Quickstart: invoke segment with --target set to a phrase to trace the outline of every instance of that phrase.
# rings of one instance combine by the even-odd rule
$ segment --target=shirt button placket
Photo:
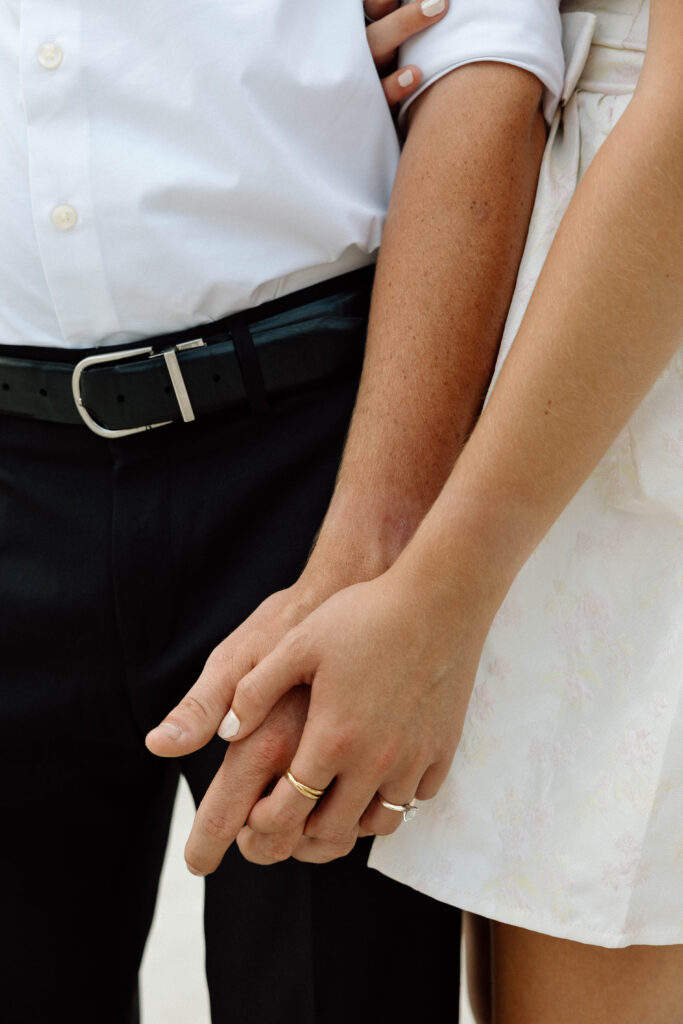
[[[118,317],[113,303],[95,222],[91,172],[92,164],[90,121],[83,64],[83,43],[84,23],[91,15],[89,0],[23,0],[21,76],[26,114],[30,188],[34,224],[45,278],[63,337],[69,344],[85,344],[118,330]]]
[[[36,56],[40,66],[46,70],[53,71],[59,68],[64,58],[64,51],[60,45],[55,42],[45,42],[39,46]],[[72,230],[76,225],[78,218],[77,212],[74,207],[69,204],[59,204],[52,209],[51,218],[52,222],[57,229],[64,232]]]

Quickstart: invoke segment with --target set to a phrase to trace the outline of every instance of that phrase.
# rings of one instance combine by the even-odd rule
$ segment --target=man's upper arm
[[[416,97],[434,82],[459,65],[486,60],[513,64],[535,74],[545,87],[543,109],[547,121],[552,119],[561,93],[564,74],[564,62],[558,0],[459,0],[453,2],[442,21],[408,41],[401,49],[400,65],[415,64],[423,71],[423,81],[419,90],[407,100],[401,112],[401,117]]]

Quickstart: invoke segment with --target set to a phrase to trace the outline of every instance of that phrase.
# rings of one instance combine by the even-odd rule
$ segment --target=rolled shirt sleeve
[[[400,65],[414,64],[423,72],[423,81],[416,93],[407,100],[401,111],[402,118],[410,103],[429,86],[455,68],[472,62],[493,61],[512,64],[535,74],[544,85],[543,112],[548,123],[552,120],[560,98],[564,75],[564,65],[559,0],[451,0],[450,8],[442,20],[411,39],[401,48]]]

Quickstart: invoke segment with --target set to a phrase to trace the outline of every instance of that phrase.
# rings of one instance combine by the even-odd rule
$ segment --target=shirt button
[[[72,229],[77,222],[78,217],[77,212],[71,205],[61,204],[54,208],[51,215],[52,221],[55,227],[62,231],[68,231]]]
[[[41,66],[46,69],[51,70],[58,68],[62,61],[63,57],[63,49],[55,43],[44,43],[39,48],[37,52],[37,59]]]

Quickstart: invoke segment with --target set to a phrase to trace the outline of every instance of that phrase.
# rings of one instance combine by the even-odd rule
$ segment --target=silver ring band
[[[393,803],[384,799],[379,792],[376,795],[378,800],[383,807],[389,810],[402,813],[404,822],[408,822],[414,818],[418,809],[418,804],[414,798],[407,803],[403,804],[399,804]]]

